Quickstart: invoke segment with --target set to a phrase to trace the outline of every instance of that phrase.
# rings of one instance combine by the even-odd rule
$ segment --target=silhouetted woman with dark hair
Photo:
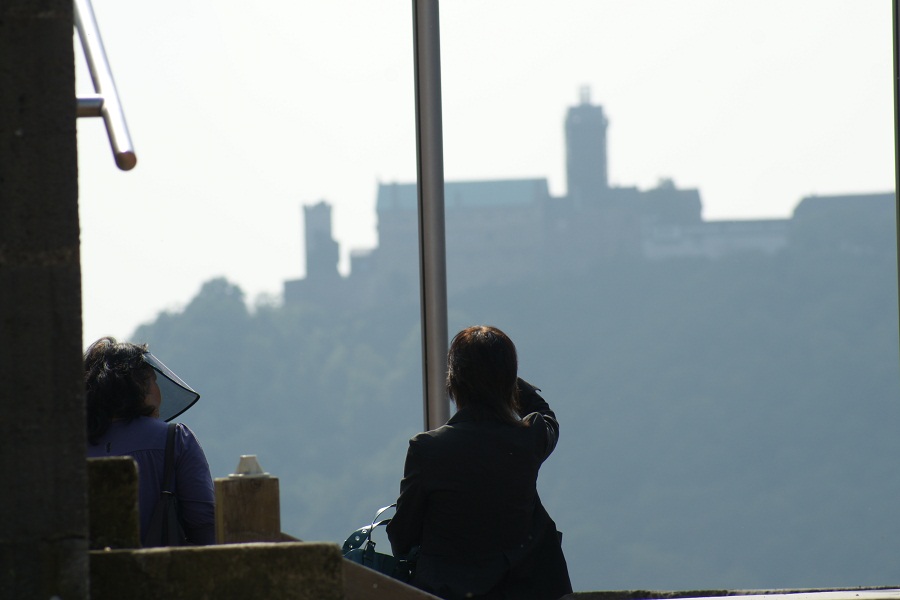
[[[196,402],[200,396],[166,367],[142,345],[117,342],[113,337],[104,337],[92,344],[84,354],[84,375],[87,413],[88,457],[99,457],[130,455],[138,465],[141,537],[145,540],[152,513],[160,496],[163,474],[168,425],[165,421],[173,419]],[[215,544],[214,493],[207,459],[193,432],[183,423],[176,424],[174,453],[175,485],[174,490],[180,510],[180,519],[188,541],[193,544]]]
[[[436,430],[420,433],[410,440],[397,510],[387,529],[395,555],[406,555],[415,547],[419,548],[413,585],[447,600],[465,598],[554,600],[572,591],[558,531],[540,501],[536,489],[538,470],[558,442],[559,426],[552,410],[534,386],[517,377],[517,356],[514,344],[500,329],[487,326],[472,326],[456,334],[448,354],[447,389],[458,410],[448,423]]]

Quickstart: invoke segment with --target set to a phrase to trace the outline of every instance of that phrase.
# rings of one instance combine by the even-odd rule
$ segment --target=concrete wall
[[[6,478],[0,500],[0,598],[63,598],[70,600],[87,597],[87,529],[84,407],[81,368],[81,315],[72,0],[4,0],[0,5],[0,404],[0,472]]]

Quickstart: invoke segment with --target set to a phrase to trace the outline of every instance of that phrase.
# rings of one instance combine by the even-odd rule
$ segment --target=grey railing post
[[[444,185],[442,139],[440,48],[438,0],[413,0],[417,157],[417,180],[419,231],[421,311],[423,365],[424,411],[425,429],[433,429],[444,423],[449,417],[449,405],[445,388],[447,342],[447,299],[444,209]]]
[[[898,5],[898,0],[892,0],[892,51],[894,118],[895,148],[894,164],[895,168],[895,209],[898,263],[898,269],[900,269],[900,9]]]

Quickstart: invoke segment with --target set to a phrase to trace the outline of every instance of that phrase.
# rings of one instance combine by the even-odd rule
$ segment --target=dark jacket
[[[557,529],[537,497],[536,484],[539,467],[554,449],[560,430],[553,411],[533,386],[519,380],[522,425],[506,423],[473,407],[462,408],[443,427],[416,435],[410,442],[396,513],[386,529],[395,554],[404,554],[419,545],[419,556],[413,584],[443,598],[479,597],[553,600],[572,591]]]

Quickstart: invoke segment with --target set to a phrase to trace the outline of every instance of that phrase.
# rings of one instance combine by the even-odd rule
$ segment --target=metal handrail
[[[75,23],[91,76],[96,95],[77,99],[77,117],[102,117],[107,130],[111,148],[118,168],[126,171],[135,167],[137,161],[120,101],[103,45],[90,0],[74,0],[74,11]]]

